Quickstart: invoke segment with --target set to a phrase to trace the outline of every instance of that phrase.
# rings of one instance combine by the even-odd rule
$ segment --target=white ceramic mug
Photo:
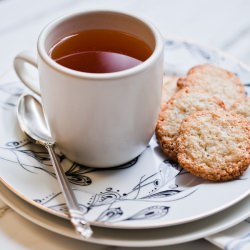
[[[23,83],[31,90],[41,96],[44,109],[52,135],[58,147],[68,158],[81,164],[93,167],[112,167],[128,162],[140,154],[148,144],[154,132],[160,106],[163,69],[163,51],[164,47],[163,40],[158,30],[149,23],[143,20],[124,13],[109,11],[91,11],[87,12],[77,13],[62,17],[52,22],[44,28],[39,37],[37,45],[38,56],[37,60],[26,52],[21,53],[14,58],[14,67],[17,74]],[[75,32],[91,29],[110,29],[125,32],[135,36],[148,44],[153,52],[147,60],[132,68],[114,73],[87,73],[73,70],[60,65],[49,56],[49,51],[54,44],[64,37]],[[37,88],[25,66],[28,63],[38,68],[40,89]]]

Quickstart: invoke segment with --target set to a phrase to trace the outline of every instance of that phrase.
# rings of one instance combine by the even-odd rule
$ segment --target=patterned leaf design
[[[103,193],[97,194],[96,193],[94,200],[92,204],[92,206],[99,206],[109,204],[115,203],[113,202],[118,201],[121,196],[119,193],[112,191],[108,191]]]
[[[87,186],[91,184],[92,182],[92,181],[89,177],[85,175],[86,171],[85,168],[81,168],[81,166],[75,163],[72,164],[72,165],[65,173],[67,177],[70,182],[76,185],[83,186]]]
[[[142,198],[142,199],[155,198],[163,198],[169,196],[175,195],[181,192],[180,190],[165,190],[163,191],[149,195]]]
[[[168,206],[150,206],[140,211],[134,215],[126,219],[129,220],[142,220],[157,219],[163,217],[168,214],[169,208]]]
[[[121,208],[119,207],[115,208],[110,208],[102,212],[98,218],[96,219],[97,221],[106,222],[111,221],[118,218],[123,215],[123,212]]]

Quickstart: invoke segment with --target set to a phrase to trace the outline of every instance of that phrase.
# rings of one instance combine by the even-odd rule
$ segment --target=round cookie
[[[247,97],[242,100],[235,102],[232,106],[230,110],[236,113],[237,114],[241,115],[248,119],[249,121],[250,119],[250,97]]]
[[[197,176],[213,181],[225,181],[230,180],[242,175],[243,173],[248,167],[250,163],[250,122],[242,117],[230,112],[201,111],[203,112],[197,112],[183,120],[180,129],[178,141],[178,160],[180,165],[189,172]]]
[[[177,86],[177,82],[179,78],[180,77],[174,76],[166,76],[166,74],[163,78],[162,94],[162,98],[161,101],[162,105],[166,102],[176,93],[178,89]]]
[[[175,93],[169,101],[162,106],[156,128],[156,135],[159,143],[162,149],[169,159],[177,161],[177,146],[176,141],[179,135],[179,130],[181,122],[185,118],[189,115],[197,111],[209,110],[224,109],[224,103],[220,100],[206,93],[202,92],[191,92],[189,88],[185,88]]]
[[[230,108],[234,102],[243,99],[245,96],[244,86],[241,82],[239,78],[232,73],[226,70],[213,65],[207,64],[199,65],[192,68],[188,71],[187,76],[178,80],[177,84],[178,88],[189,87],[193,88],[195,90],[200,90],[211,94],[221,99],[225,104],[226,108]]]

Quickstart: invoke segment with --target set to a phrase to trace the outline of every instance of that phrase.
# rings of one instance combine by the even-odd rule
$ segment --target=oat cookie
[[[224,109],[224,103],[216,97],[212,97],[208,94],[203,92],[191,92],[189,88],[184,88],[173,95],[171,99],[166,103],[162,106],[156,128],[156,135],[159,143],[162,149],[169,159],[177,161],[177,148],[176,141],[179,135],[179,128],[182,121],[185,118],[189,115],[197,111],[208,110]]]
[[[182,121],[178,141],[178,160],[180,165],[189,172],[197,176],[214,181],[225,181],[230,180],[242,175],[243,173],[248,167],[250,163],[250,122],[244,118],[231,112],[201,111],[203,112],[196,112]]]
[[[206,64],[198,65],[192,68],[188,71],[187,76],[178,80],[177,85],[180,88],[186,87],[188,86],[195,90],[201,90],[209,93],[221,99],[225,104],[226,108],[230,108],[233,103],[245,97],[244,86],[241,82],[239,78],[232,73],[224,69],[212,65]]]
[[[247,97],[242,100],[235,102],[232,106],[230,110],[238,114],[243,116],[249,120],[250,120],[250,97]]]
[[[178,88],[177,87],[177,82],[179,78],[180,77],[174,76],[164,76],[163,80],[162,93],[162,105],[169,100],[172,96],[173,95],[177,92]]]

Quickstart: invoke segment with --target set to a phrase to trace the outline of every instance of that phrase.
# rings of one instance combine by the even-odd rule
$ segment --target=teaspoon
[[[66,177],[53,149],[55,143],[52,138],[49,130],[46,123],[41,103],[38,99],[31,95],[27,94],[20,97],[18,104],[17,111],[17,115],[20,127],[25,134],[36,143],[43,145],[47,149],[58,180],[63,194],[65,198],[68,209],[71,222],[74,226],[76,231],[81,234],[85,238],[89,238],[93,233],[88,222],[84,220],[84,216],[78,205],[76,198],[74,194]]]

